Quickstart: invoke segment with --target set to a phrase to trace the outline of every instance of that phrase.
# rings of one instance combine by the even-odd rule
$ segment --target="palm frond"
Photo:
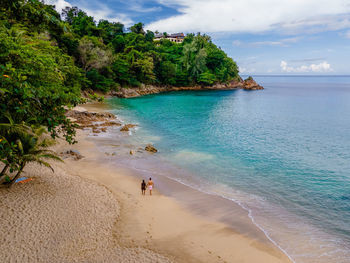
[[[54,172],[54,170],[50,164],[49,163],[42,160],[40,160],[36,161],[36,162],[41,165],[51,169],[52,172]]]
[[[22,135],[30,133],[32,133],[30,127],[27,126],[22,124],[3,123],[2,123],[0,123],[0,134],[4,135],[5,136],[9,134],[14,133]]]

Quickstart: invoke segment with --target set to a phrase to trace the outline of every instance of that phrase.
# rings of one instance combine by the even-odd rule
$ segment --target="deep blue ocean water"
[[[238,202],[249,211],[252,219],[273,240],[297,262],[350,262],[350,76],[287,77],[255,76],[256,81],[266,88],[261,91],[247,91],[241,90],[223,91],[177,92],[127,99],[112,98],[108,101],[114,112],[127,122],[137,122],[141,127],[134,135],[140,139],[147,138],[154,143],[163,159],[175,165],[183,167],[204,184],[197,187],[215,193]],[[179,180],[190,182],[186,175],[177,175]]]

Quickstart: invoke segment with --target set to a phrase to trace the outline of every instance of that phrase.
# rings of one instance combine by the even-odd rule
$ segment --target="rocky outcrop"
[[[71,110],[66,113],[66,116],[73,122],[79,124],[78,128],[82,129],[85,128],[91,128],[91,129],[93,133],[98,133],[105,132],[107,131],[107,127],[112,126],[121,126],[121,123],[117,121],[116,116],[111,113],[106,112],[102,113],[97,112],[79,111],[75,110]]]
[[[245,81],[244,79],[243,89],[248,90],[260,90],[264,89],[263,87],[256,83],[256,82],[252,77],[248,77]]]
[[[105,122],[105,126],[111,125],[113,122],[113,125],[117,123],[116,121],[115,123],[116,117],[112,113],[104,112],[105,113],[94,112],[72,110],[71,110],[66,113],[66,116],[70,118],[73,121],[82,124],[84,127],[84,123],[88,124],[92,122],[101,122],[101,121]]]
[[[149,144],[145,147],[145,150],[152,153],[156,153],[157,151],[157,150],[153,145]]]
[[[147,95],[167,92],[176,91],[183,91],[187,90],[191,91],[202,90],[231,90],[235,89],[256,90],[260,90],[264,88],[259,85],[250,77],[246,80],[239,79],[239,81],[235,80],[225,83],[218,83],[214,85],[210,86],[200,86],[200,85],[180,87],[172,86],[162,86],[146,85],[142,84],[140,87],[128,88],[123,88],[118,91],[113,91],[109,94],[112,96],[116,96],[122,98],[129,98],[142,96]]]

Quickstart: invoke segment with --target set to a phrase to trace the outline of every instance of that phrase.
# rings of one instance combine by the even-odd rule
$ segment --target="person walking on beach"
[[[148,187],[150,192],[150,195],[152,195],[152,191],[154,184],[151,178],[149,178],[149,180],[147,184]]]
[[[145,195],[146,187],[146,185],[145,180],[142,180],[141,187],[142,195]]]

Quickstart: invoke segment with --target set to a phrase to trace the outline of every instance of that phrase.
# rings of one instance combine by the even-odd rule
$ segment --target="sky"
[[[145,24],[145,28],[154,31],[173,33],[181,32],[186,33],[195,33],[200,32],[211,36],[213,42],[235,60],[239,67],[241,74],[273,74],[294,75],[301,74],[312,75],[316,74],[339,75],[350,74],[350,4],[350,0],[188,0],[149,0],[145,1],[137,0],[45,0],[45,2],[55,5],[58,11],[67,6],[77,6],[95,18],[95,20],[106,19],[115,22],[122,22],[127,28],[136,23],[141,22]]]

